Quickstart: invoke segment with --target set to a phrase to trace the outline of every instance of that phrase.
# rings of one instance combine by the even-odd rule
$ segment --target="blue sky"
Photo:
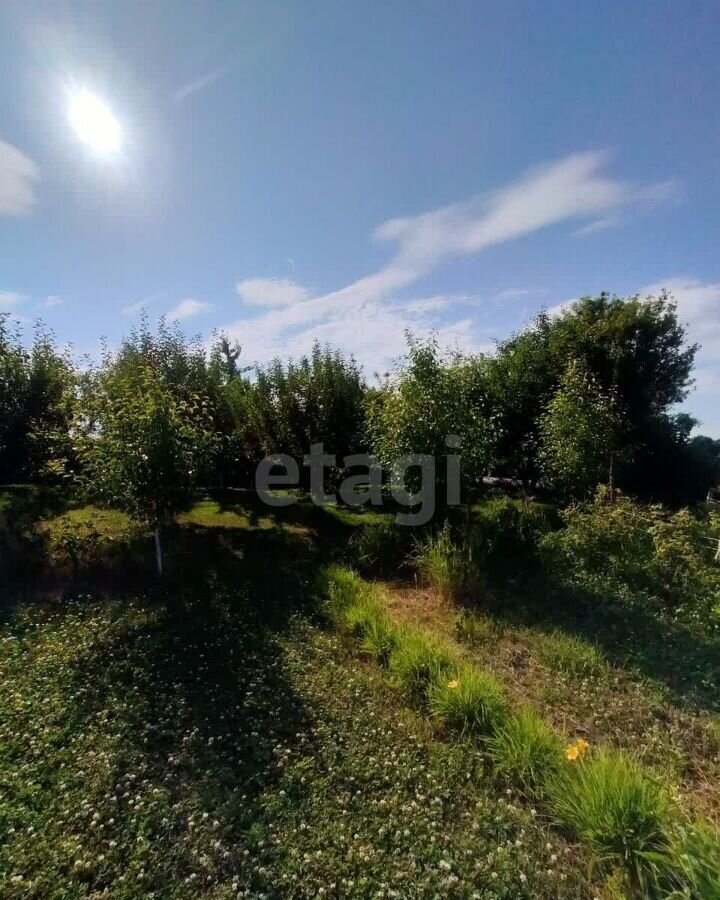
[[[170,315],[192,334],[224,327],[242,343],[246,362],[306,351],[315,337],[354,352],[370,376],[403,351],[403,329],[438,330],[443,341],[471,349],[488,349],[539,311],[603,289],[623,295],[671,288],[693,340],[700,341],[696,390],[687,404],[709,433],[720,437],[720,114],[720,8],[717,3],[435,2],[132,2],[32,2],[5,0],[0,13],[0,307],[27,322],[40,316],[80,353],[96,353],[100,334],[116,342],[145,307],[149,316]],[[84,88],[104,99],[122,126],[119,152],[100,156],[78,140],[67,119],[68,99]]]

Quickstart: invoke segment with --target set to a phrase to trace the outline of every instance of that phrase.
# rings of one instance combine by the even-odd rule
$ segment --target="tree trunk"
[[[155,528],[154,532],[156,559],[158,576],[162,578],[163,572],[163,558],[161,540],[161,531],[159,523]]]

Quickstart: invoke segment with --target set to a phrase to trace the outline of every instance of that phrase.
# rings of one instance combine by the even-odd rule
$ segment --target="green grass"
[[[0,639],[0,830],[0,876],[3,900],[101,897],[233,900],[237,897],[302,898],[323,896],[420,898],[437,896],[563,900],[593,896],[584,858],[521,807],[503,802],[480,775],[479,760],[462,748],[433,741],[425,719],[404,708],[381,668],[357,666],[336,638],[295,618],[278,631],[263,625],[252,602],[242,600],[242,591],[230,589],[194,599],[191,592],[173,597],[167,608],[138,598],[100,602],[83,596],[50,614],[32,606],[18,612]]]
[[[488,673],[480,671],[468,666],[463,666],[449,672],[439,672],[429,689],[428,696],[430,709],[450,730],[464,736],[489,736],[502,724],[506,715],[506,706],[501,685],[495,677]]]
[[[608,674],[608,663],[598,647],[576,636],[562,632],[557,629],[550,633],[543,636],[537,643],[537,648],[542,661],[549,667],[555,671],[573,676],[586,677],[601,677]]]
[[[563,762],[563,744],[557,732],[532,709],[526,708],[508,718],[489,743],[490,754],[497,772],[509,783],[519,786],[525,795],[531,798],[542,798],[546,792],[546,786],[559,772]]]
[[[422,704],[426,703],[431,685],[447,675],[453,668],[454,660],[448,648],[440,642],[428,637],[420,632],[403,631],[399,636],[390,658],[390,668],[399,683],[411,699]]]
[[[440,532],[429,537],[418,546],[415,557],[416,565],[424,581],[444,599],[450,601],[460,600],[466,595],[477,579],[477,569],[473,562],[471,546],[460,545],[453,540],[447,524]]]
[[[632,889],[641,896],[651,896],[665,877],[671,865],[670,810],[666,790],[627,754],[607,749],[601,749],[567,766],[550,784],[550,796],[553,810],[560,822],[591,847],[599,864],[605,867],[618,866],[627,874]]]

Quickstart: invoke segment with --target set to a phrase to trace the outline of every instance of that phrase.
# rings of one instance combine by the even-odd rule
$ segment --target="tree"
[[[670,408],[684,400],[692,385],[691,376],[697,345],[687,345],[685,329],[678,320],[676,303],[664,292],[658,297],[612,297],[607,294],[583,298],[555,316],[541,314],[528,328],[499,345],[489,373],[502,432],[498,473],[533,482],[539,471],[540,422],[571,360],[581,361],[602,390],[613,395],[622,420],[617,438],[625,460],[618,473],[619,484],[631,492],[643,493],[644,456],[651,450],[659,432],[670,426]]]
[[[559,386],[540,421],[540,437],[539,458],[542,471],[548,481],[566,498],[579,499],[586,496],[609,475],[619,421],[614,398],[601,388],[583,362],[571,361],[561,379]]]
[[[109,503],[124,510],[136,520],[154,530],[158,573],[162,574],[163,563],[161,529],[186,506],[201,475],[211,461],[216,444],[209,401],[206,394],[179,390],[179,383],[168,381],[168,370],[158,365],[151,351],[139,357],[129,366],[122,350],[116,358],[107,354],[102,370],[95,376],[91,412],[80,440],[81,453],[86,466],[85,476],[93,491]]]
[[[39,482],[58,480],[73,468],[71,429],[76,407],[76,373],[68,352],[62,353],[56,349],[53,335],[40,322],[36,326],[33,341],[29,349],[22,345],[21,332],[9,330],[7,314],[0,314],[0,482],[23,481]]]
[[[368,405],[369,432],[373,449],[384,467],[391,469],[399,458],[408,454],[427,454],[439,461],[449,453],[448,437],[455,436],[460,439],[461,455],[460,481],[466,503],[478,492],[491,465],[496,444],[497,430],[488,395],[486,360],[481,356],[466,356],[456,353],[442,355],[436,339],[421,343],[408,336],[409,347],[406,361],[382,387],[370,395]],[[445,465],[435,465],[438,505],[442,505],[447,495]],[[413,475],[408,473],[409,487],[414,492]]]

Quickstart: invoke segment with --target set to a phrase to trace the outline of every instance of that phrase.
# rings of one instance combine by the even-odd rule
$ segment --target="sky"
[[[240,342],[246,364],[307,352],[315,338],[354,353],[370,379],[403,353],[406,328],[421,336],[436,330],[443,344],[486,353],[539,312],[603,290],[623,296],[672,291],[691,340],[699,342],[695,389],[684,407],[701,421],[700,431],[720,438],[720,6],[714,2],[538,2],[438,0],[267,2],[4,0],[0,9],[0,307],[28,328],[39,316],[78,354],[97,354],[100,336],[117,343],[145,311],[151,321],[164,314],[192,335],[224,330]],[[102,112],[83,119],[78,103],[89,96]]]

